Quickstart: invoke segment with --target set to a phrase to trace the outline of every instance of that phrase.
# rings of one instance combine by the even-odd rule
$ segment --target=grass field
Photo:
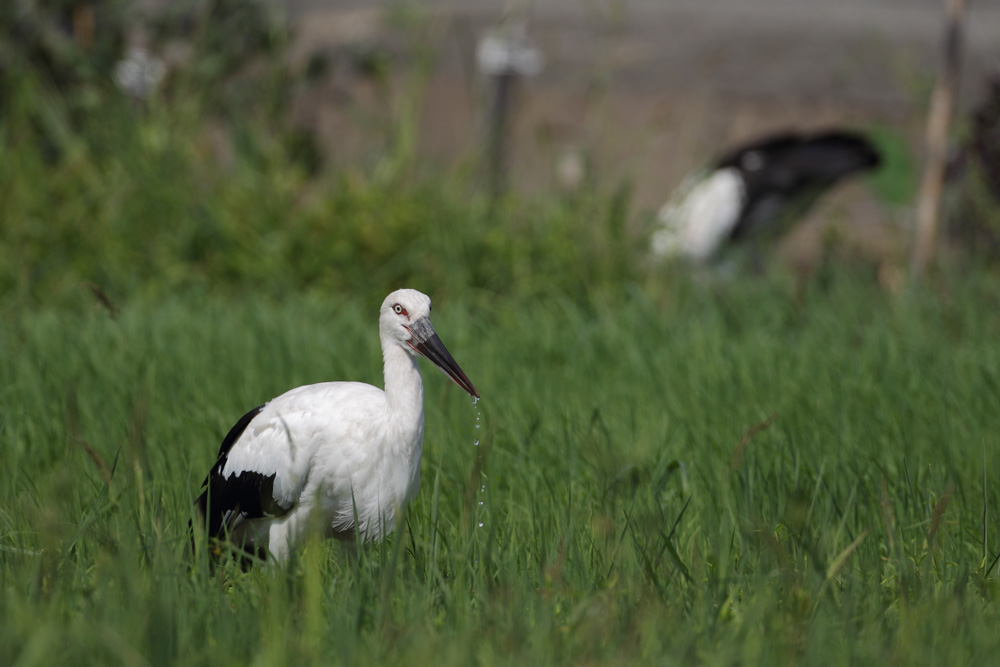
[[[466,291],[435,300],[435,323],[445,342],[484,396],[478,405],[425,365],[427,428],[420,493],[402,528],[381,545],[359,551],[329,543],[312,542],[285,568],[210,571],[204,555],[192,559],[186,550],[193,499],[225,431],[243,411],[294,385],[328,379],[381,381],[375,317],[378,304],[342,297],[133,299],[114,320],[102,309],[5,309],[0,335],[0,663],[10,665],[77,664],[622,664],[986,664],[1000,649],[998,406],[1000,397],[1000,306],[995,276],[974,271],[901,298],[889,297],[865,279],[838,275],[812,284],[800,302],[779,279],[706,286],[668,276],[644,288],[631,284],[584,301],[552,293],[521,297]]]

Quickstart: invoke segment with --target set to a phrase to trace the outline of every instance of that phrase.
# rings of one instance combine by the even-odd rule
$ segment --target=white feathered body
[[[697,261],[704,261],[711,257],[732,232],[738,222],[746,196],[742,180],[736,169],[720,169],[707,175],[699,174],[682,185],[677,194],[660,209],[658,216],[660,227],[653,233],[652,248],[655,254],[664,257],[683,257]]]
[[[293,508],[285,517],[250,519],[233,528],[235,540],[248,539],[281,557],[312,520],[322,521],[331,535],[351,535],[356,527],[365,540],[378,540],[393,530],[396,517],[417,492],[423,435],[422,413],[411,423],[389,419],[385,392],[373,386],[355,382],[331,382],[298,387],[270,401],[252,421],[230,451],[221,472],[225,479],[245,471],[266,471],[275,475],[272,498],[280,507]],[[312,512],[318,511],[320,519],[311,519]]]

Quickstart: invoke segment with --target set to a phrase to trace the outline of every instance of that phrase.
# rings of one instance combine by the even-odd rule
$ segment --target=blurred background
[[[662,269],[648,251],[657,211],[686,177],[737,146],[776,132],[846,128],[866,134],[883,156],[880,170],[834,188],[777,246],[774,262],[806,275],[831,262],[868,271],[891,290],[901,283],[912,243],[929,100],[942,60],[945,8],[940,0],[548,0],[535,2],[448,0],[416,2],[197,0],[15,0],[0,19],[0,292],[18,302],[73,301],[87,284],[117,298],[189,288],[368,290],[376,298],[402,283],[438,291],[471,287],[501,292],[556,287],[567,291],[653,280]],[[972,2],[967,11],[941,210],[947,251],[996,261],[1000,188],[1000,4]]]

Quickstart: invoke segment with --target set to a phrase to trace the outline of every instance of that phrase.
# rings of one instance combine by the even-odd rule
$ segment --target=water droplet
[[[479,397],[473,397],[472,400],[472,404],[475,406],[478,402],[480,400]]]
[[[487,510],[485,502],[485,499],[479,499],[478,504],[479,510],[476,512],[481,514],[480,518],[484,518],[484,514]],[[479,493],[484,495],[486,490],[485,475],[480,471],[480,479],[481,483]],[[481,415],[477,408],[475,426],[476,430],[480,429]],[[480,443],[480,437],[475,437],[472,444],[476,447],[479,447]],[[483,528],[485,521],[477,521],[478,527]]]

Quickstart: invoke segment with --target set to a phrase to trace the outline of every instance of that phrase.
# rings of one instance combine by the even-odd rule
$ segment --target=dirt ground
[[[937,70],[943,31],[943,3],[936,0],[567,0],[509,3],[486,0],[432,0],[415,6],[393,2],[287,0],[288,18],[296,33],[296,53],[303,59],[315,52],[330,53],[334,63],[363,61],[373,53],[387,54],[396,84],[390,94],[367,83],[356,67],[335,67],[328,85],[302,105],[302,115],[321,132],[324,143],[344,159],[362,159],[372,143],[364,128],[379,132],[379,105],[399,116],[407,99],[418,122],[416,149],[421,158],[440,165],[473,164],[483,155],[492,82],[476,69],[476,45],[491,29],[522,30],[545,59],[542,72],[515,82],[508,147],[510,186],[526,194],[593,186],[610,190],[625,180],[632,181],[636,219],[652,214],[687,173],[731,146],[766,133],[790,129],[809,130],[843,125],[860,128],[882,128],[908,144],[915,164],[919,162],[927,96]],[[901,254],[913,213],[906,205],[889,207],[861,184],[839,187],[810,217],[816,220],[788,242],[794,254],[811,257],[830,223],[842,226],[845,243],[865,255],[892,256]],[[986,73],[1000,69],[1000,3],[971,3],[967,25],[959,116],[979,99]],[[414,54],[432,55],[433,67],[425,80],[415,75]]]

